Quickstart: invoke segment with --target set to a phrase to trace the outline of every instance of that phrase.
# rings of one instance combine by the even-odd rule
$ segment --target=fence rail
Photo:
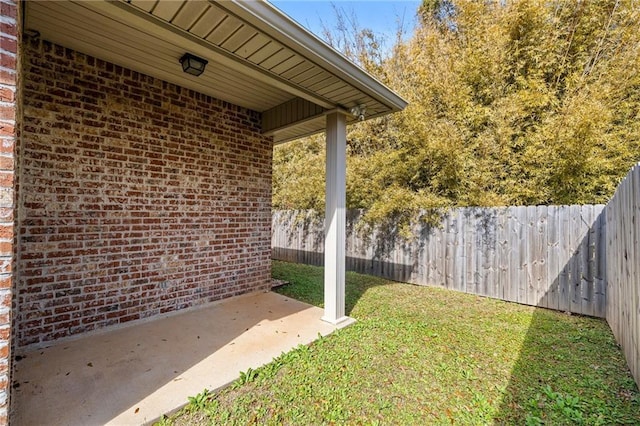
[[[493,208],[461,208],[452,210],[442,218],[440,226],[419,225],[414,228],[414,238],[405,241],[390,230],[377,229],[368,235],[357,232],[361,211],[350,211],[347,216],[347,269],[404,282],[443,287],[459,291],[537,306],[599,317],[605,317],[605,275],[604,256],[605,244],[603,212],[603,205],[580,206],[540,206]],[[272,258],[280,260],[319,265],[323,263],[323,223],[310,212],[290,211],[276,211],[273,216],[272,241]]]

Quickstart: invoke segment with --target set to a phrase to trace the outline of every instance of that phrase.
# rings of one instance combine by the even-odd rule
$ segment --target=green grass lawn
[[[447,424],[515,424],[519,425],[598,424],[640,424],[640,395],[610,330],[603,320],[554,312],[440,289],[397,283],[370,276],[347,273],[347,312],[358,322],[308,346],[301,346],[260,369],[246,372],[230,387],[216,394],[203,393],[190,399],[191,404],[175,416],[160,422],[168,424]],[[272,276],[292,282],[278,291],[282,294],[320,306],[322,302],[322,268],[274,261]]]

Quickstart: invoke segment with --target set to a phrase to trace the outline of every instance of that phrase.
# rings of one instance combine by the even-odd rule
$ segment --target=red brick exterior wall
[[[19,17],[17,0],[0,0],[0,7],[0,425],[8,424],[8,412],[10,391],[11,351],[12,334],[11,329],[12,290],[13,284],[14,220],[14,163],[17,133],[18,102],[17,104],[18,75]]]
[[[269,289],[270,279],[271,175],[272,140],[260,134],[261,118],[259,114],[47,42],[24,39],[24,131],[20,144],[19,187],[17,313],[16,331],[18,347],[30,346],[104,327],[167,313],[248,292]]]

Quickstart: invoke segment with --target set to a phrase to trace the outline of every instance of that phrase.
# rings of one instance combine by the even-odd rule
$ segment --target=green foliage
[[[406,111],[351,126],[348,133],[347,172],[347,207],[367,209],[366,219],[376,223],[398,219],[405,230],[419,210],[455,206],[605,203],[629,168],[640,158],[640,6],[631,0],[549,1],[480,2],[469,0],[425,0],[419,11],[420,24],[407,42],[399,41],[389,55],[383,59],[373,33],[343,24],[329,40],[409,101]],[[274,158],[274,207],[322,210],[324,197],[324,149],[322,136],[276,147]]]
[[[208,402],[212,395],[208,389],[204,389],[201,393],[197,394],[196,396],[188,397],[189,404],[188,409],[191,411],[196,411],[203,410],[206,406]]]
[[[166,415],[162,415],[159,420],[155,423],[154,422],[154,426],[169,426],[173,423],[172,422]]]
[[[237,387],[250,383],[254,382],[258,375],[257,371],[251,368],[250,368],[245,372],[240,372],[239,378],[233,383],[233,387]]]
[[[324,168],[325,160],[324,141],[318,135],[275,148],[273,160],[274,167],[273,178],[273,205],[281,209],[313,209],[320,212],[324,210]]]
[[[528,401],[528,413],[526,419],[526,425],[562,424],[571,425],[596,424],[602,425],[607,424],[604,418],[596,413],[591,419],[585,412],[589,411],[585,403],[579,397],[568,394],[559,393],[552,390],[551,386],[547,385],[543,389],[542,393],[537,393],[536,396]]]

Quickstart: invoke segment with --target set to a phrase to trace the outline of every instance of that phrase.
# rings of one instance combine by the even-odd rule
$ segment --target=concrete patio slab
[[[196,395],[204,389],[215,390],[228,384],[237,378],[240,372],[263,365],[300,344],[308,344],[320,335],[326,335],[350,322],[344,323],[337,327],[322,321],[322,309],[270,292],[248,295],[226,300],[203,308],[107,332],[88,336],[20,354],[22,358],[16,365],[14,378],[18,385],[14,394],[16,411],[12,419],[15,425],[94,425],[111,424],[124,425],[145,424],[185,404],[188,396]]]

